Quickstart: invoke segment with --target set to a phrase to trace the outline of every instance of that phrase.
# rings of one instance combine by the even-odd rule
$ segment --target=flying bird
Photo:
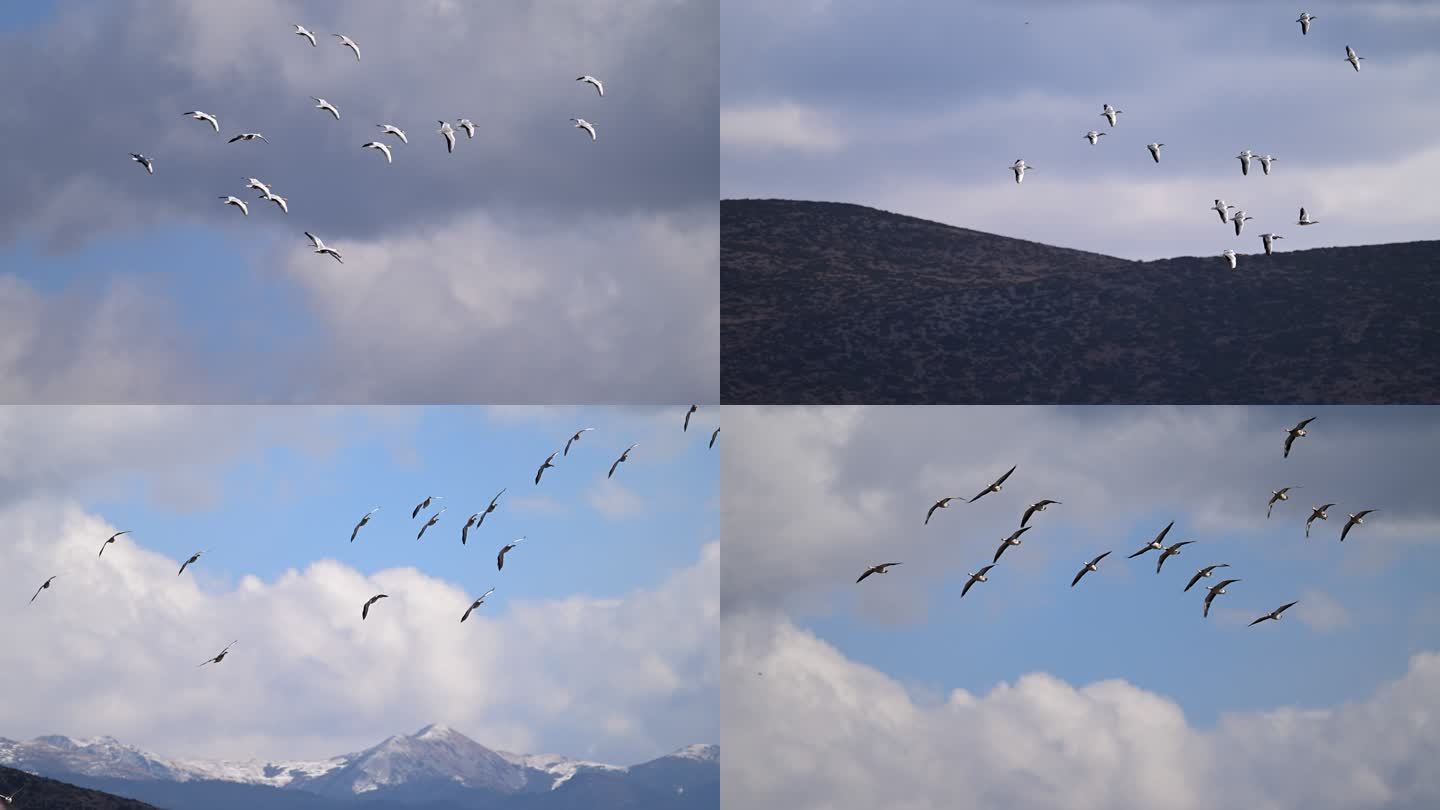
[[[556,466],[552,463],[553,458],[556,453],[552,452],[546,459],[537,471],[537,473],[534,480],[536,485],[539,483],[544,470]]]
[[[524,541],[525,537],[522,537],[512,541],[503,546],[499,551],[497,557],[497,570],[503,570],[503,564],[506,553],[514,549],[519,544]]]
[[[325,99],[317,97],[311,97],[316,103],[315,108],[330,112],[336,120],[340,120],[340,114],[337,108]]]
[[[593,85],[596,89],[600,97],[604,97],[604,91],[602,82],[593,76],[585,75],[577,78],[577,81],[587,83]]]
[[[1208,612],[1215,597],[1226,592],[1225,588],[1230,585],[1243,580],[1237,579],[1228,579],[1220,582],[1216,585],[1207,587],[1207,594],[1204,600],[1204,608],[1202,614],[1203,617],[1208,617]]]
[[[37,590],[30,601],[32,604],[38,596],[40,592],[51,587],[51,583],[59,575],[55,575],[48,578]]]
[[[1201,578],[1210,577],[1214,570],[1223,567],[1230,567],[1230,564],[1216,564],[1204,567],[1198,570],[1192,577],[1184,588],[1184,592],[1188,592]]]
[[[1024,173],[1028,170],[1032,170],[1033,166],[1027,165],[1023,159],[1018,159],[1010,167],[1015,176],[1016,183],[1019,184],[1023,182]]]
[[[373,141],[362,145],[362,148],[373,148],[383,153],[387,159],[387,163],[393,163],[391,149],[389,145],[377,141]]]
[[[1272,244],[1274,240],[1285,238],[1281,235],[1268,233],[1260,234],[1266,255],[1272,255]]]
[[[1358,62],[1365,59],[1365,57],[1359,57],[1350,45],[1345,45],[1346,55],[1345,61],[1348,61],[1353,67],[1356,72],[1358,72],[1360,68]]]
[[[1348,515],[1348,521],[1342,529],[1339,541],[1343,542],[1351,528],[1355,526],[1363,523],[1363,518],[1367,515],[1377,511],[1373,509],[1368,509]]]
[[[197,562],[204,553],[203,551],[197,551],[184,562],[177,573],[177,576],[181,575],[189,565]]]
[[[1093,130],[1089,130],[1084,136],[1089,141],[1092,146],[1097,144],[1098,138],[1106,135],[1106,133]]]
[[[1076,575],[1072,581],[1071,587],[1073,588],[1081,579],[1087,573],[1096,571],[1099,562],[1112,552],[1108,551],[1097,556],[1083,566]]]
[[[373,515],[381,509],[377,506],[369,512],[365,514],[355,526],[351,534],[350,542],[354,542],[361,527],[367,525]]]
[[[4,806],[8,807],[13,805],[15,797],[19,795],[24,788],[22,787],[18,789],[12,794],[8,795],[0,794],[0,801],[4,801]]]
[[[478,526],[480,515],[480,513],[473,513],[467,520],[462,529],[462,545],[467,544],[469,529],[473,526]]]
[[[98,554],[97,557],[103,556],[103,553],[107,545],[114,543],[119,536],[132,533],[128,530],[115,533],[103,542]]]
[[[1114,127],[1116,123],[1116,118],[1118,115],[1123,113],[1123,111],[1115,109],[1107,103],[1104,103],[1101,115],[1106,118],[1110,126]]]
[[[1271,164],[1278,159],[1268,154],[1258,157],[1262,167],[1262,171],[1263,175],[1268,176],[1271,170]]]
[[[307,38],[312,46],[313,47],[317,46],[316,38],[314,34],[302,25],[296,24],[292,24],[295,29],[294,34]]]
[[[713,449],[713,447],[720,431],[718,426],[712,433],[708,446]]]
[[[993,563],[983,567],[978,571],[970,574],[965,585],[962,589],[961,598],[963,598],[971,587],[977,582],[984,582],[988,581],[987,573],[994,567]]]
[[[1174,525],[1172,520],[1158,535],[1139,550],[1128,557],[1135,558],[1151,550],[1164,550],[1163,540]]]
[[[340,39],[340,44],[345,47],[349,47],[353,52],[357,61],[361,60],[360,50],[357,45],[352,39],[345,35],[336,33],[331,35]]]
[[[580,440],[583,433],[586,432],[593,431],[594,427],[587,427],[576,431],[566,442],[562,456],[568,456],[568,450],[571,444]]]
[[[230,143],[234,143],[238,141],[250,141],[258,139],[268,143],[268,139],[261,133],[242,133],[236,135],[227,142]]]
[[[607,475],[607,479],[613,476],[613,474],[620,463],[627,461],[629,452],[638,444],[631,444],[612,465]]]
[[[1297,18],[1296,22],[1300,23],[1302,35],[1308,35],[1311,22],[1318,18],[1306,12],[1302,12],[1299,18]]]
[[[343,264],[343,260],[340,252],[336,249],[326,246],[321,239],[309,231],[303,233],[311,240],[313,248],[313,252],[319,254],[327,254],[331,256],[338,262]]]
[[[1249,626],[1253,626],[1267,620],[1272,620],[1277,621],[1281,618],[1281,614],[1288,609],[1298,603],[1298,601],[1293,601],[1283,605],[1251,622]]]
[[[438,122],[442,125],[437,131],[444,136],[447,143],[447,152],[453,153],[455,147],[456,139],[454,130],[448,122],[442,120]]]
[[[246,188],[259,190],[262,194],[262,198],[270,196],[272,192],[268,184],[256,178],[247,178]]]
[[[1186,540],[1178,542],[1164,549],[1157,561],[1156,573],[1159,574],[1165,560],[1172,556],[1177,556],[1181,553],[1180,550],[1183,546],[1195,542]]]
[[[231,195],[217,197],[223,200],[228,205],[233,205],[240,209],[244,215],[248,217],[248,206],[245,201]]]
[[[1305,208],[1300,208],[1299,218],[1296,224],[1303,226],[1318,224],[1318,220],[1313,220],[1307,217]]]
[[[1218,213],[1222,224],[1228,222],[1229,218],[1227,213],[1227,209],[1235,208],[1233,206],[1225,204],[1223,200],[1217,199],[1213,202],[1215,203],[1210,210],[1216,210]]]
[[[480,518],[477,526],[483,525],[484,520],[487,515],[496,510],[498,499],[508,488],[502,488],[502,490],[493,497],[484,511],[480,514]]]
[[[993,563],[997,563],[1003,553],[1008,547],[1022,544],[1020,537],[1032,527],[1022,527],[1001,541],[992,561]]]
[[[994,482],[981,491],[975,496],[970,499],[966,503],[973,503],[985,495],[992,492],[998,492],[1002,489],[1002,485],[1015,470],[1017,466],[1014,466]]]
[[[190,111],[182,114],[198,120],[205,121],[211,124],[217,134],[219,133],[220,129],[218,124],[218,120],[215,116],[205,112],[196,110],[198,111]]]
[[[579,128],[588,132],[593,142],[598,138],[593,124],[582,118],[572,118],[571,121],[574,122],[574,128]]]
[[[449,507],[441,507],[443,508],[433,515],[428,519],[427,523],[423,525],[417,536],[417,540],[420,540],[427,529],[437,523],[443,513]]]
[[[1244,222],[1254,218],[1250,216],[1243,210],[1236,210],[1231,218],[1231,222],[1234,224],[1236,236],[1240,235],[1242,231]]]
[[[685,414],[684,421],[682,428],[682,432],[688,432],[688,424],[692,415],[698,411],[698,405],[692,404]]]
[[[368,612],[371,606],[372,605],[379,600],[388,597],[388,595],[382,593],[372,597],[362,606],[362,622],[368,617]]]
[[[940,498],[928,509],[924,524],[927,525],[933,514],[938,509],[948,508],[949,503],[957,498],[956,496]],[[958,498],[963,501],[963,498]]]
[[[274,202],[282,211],[284,213],[288,215],[288,199],[274,193],[270,194],[262,195],[261,199]]]
[[[1227,260],[1232,270],[1237,269],[1237,255],[1233,249],[1227,249],[1221,253],[1222,257]]]
[[[1316,519],[1323,520],[1328,520],[1328,514],[1327,510],[1335,505],[1334,503],[1328,503],[1312,508],[1312,514],[1306,519],[1306,538],[1310,536],[1311,525]]]
[[[232,642],[216,656],[204,662],[198,666],[202,667],[207,664],[215,663],[216,664],[221,663],[228,653],[229,649],[239,642],[237,640]]]
[[[1023,514],[1021,523],[1021,527],[1027,526],[1028,520],[1036,513],[1045,511],[1049,505],[1058,505],[1062,502],[1046,499],[1044,499],[1028,507]]]
[[[473,139],[475,130],[476,128],[473,122],[467,118],[463,118],[457,121],[457,126],[459,126],[467,132],[467,139]]]
[[[1250,149],[1246,149],[1236,156],[1241,162],[1242,170],[1242,174],[1247,176],[1251,161],[1255,156]]]
[[[130,153],[131,159],[144,167],[149,174],[153,175],[153,160],[145,155],[137,153]]]
[[[1153,143],[1145,145],[1149,151],[1155,163],[1159,164],[1160,156],[1160,149],[1166,144],[1160,143]]]
[[[472,611],[484,604],[486,598],[496,590],[493,586],[477,599],[470,605],[462,616],[461,623],[467,620]]]
[[[1304,429],[1310,422],[1314,421],[1315,417],[1310,417],[1301,421],[1286,431],[1287,435],[1284,445],[1284,458],[1288,458],[1291,447],[1296,438],[1308,435],[1306,430]]]
[[[1288,486],[1281,489],[1272,491],[1271,496],[1267,503],[1267,519],[1269,519],[1274,506],[1277,502],[1289,500],[1289,490],[1296,488],[1301,488],[1296,486]]]
[[[888,568],[894,566],[902,564],[901,562],[888,562],[874,565],[866,569],[856,580],[857,584],[873,574],[886,574]]]
[[[382,135],[387,134],[394,135],[400,139],[402,143],[408,143],[408,139],[404,131],[391,124],[386,123],[375,125],[382,129]]]

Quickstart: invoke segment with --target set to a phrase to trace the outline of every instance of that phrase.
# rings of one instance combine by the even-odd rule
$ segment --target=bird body
[[[462,529],[462,545],[467,544],[469,529],[473,526],[478,526],[480,515],[480,513],[473,513],[467,520]]]
[[[336,120],[340,120],[340,114],[337,108],[325,99],[317,97],[311,97],[316,103],[315,108],[330,112]]]
[[[313,252],[317,254],[328,254],[338,262],[343,264],[343,260],[340,252],[336,249],[326,246],[321,239],[312,233],[307,231],[305,235],[311,240],[313,248]]]
[[[1229,218],[1226,210],[1233,208],[1235,206],[1227,205],[1222,199],[1216,199],[1211,210],[1216,210],[1218,213],[1222,224],[1228,222]]]
[[[1115,109],[1107,103],[1103,105],[1103,109],[1101,115],[1106,118],[1110,126],[1115,127],[1117,116],[1124,111]]]
[[[40,593],[42,591],[51,587],[51,583],[59,575],[55,575],[48,578],[37,590],[30,601],[30,603],[33,603]]]
[[[1036,513],[1045,511],[1048,506],[1053,505],[1060,505],[1062,502],[1046,499],[1044,499],[1028,507],[1023,514],[1020,526],[1023,527],[1027,525],[1029,519]]]
[[[1346,59],[1352,66],[1357,73],[1360,68],[1358,62],[1366,58],[1364,57],[1359,57],[1350,45],[1345,45],[1346,55]]]
[[[1310,422],[1314,421],[1315,417],[1310,417],[1301,421],[1286,431],[1287,435],[1284,445],[1284,456],[1286,459],[1296,438],[1306,436],[1308,432],[1304,429]]]
[[[710,438],[708,447],[713,449],[715,443],[720,431],[720,427],[716,427],[712,434]]]
[[[1263,175],[1268,176],[1271,170],[1271,164],[1278,159],[1271,155],[1267,154],[1258,158],[1262,166],[1262,171]]]
[[[1157,561],[1156,573],[1159,574],[1164,563],[1170,556],[1177,556],[1181,553],[1180,550],[1183,546],[1195,542],[1186,540],[1178,542],[1164,549]]]
[[[537,486],[541,479],[541,477],[545,469],[554,468],[553,459],[556,452],[552,452],[546,459],[537,471],[534,481]]]
[[[1207,594],[1204,600],[1204,608],[1202,614],[1203,617],[1208,617],[1208,612],[1215,597],[1225,593],[1225,588],[1229,585],[1242,581],[1239,579],[1227,579],[1207,588]]]
[[[1017,159],[1010,167],[1015,176],[1016,183],[1019,184],[1023,182],[1023,177],[1025,172],[1034,168],[1026,164],[1023,159]]]
[[[1242,231],[1244,222],[1254,218],[1250,216],[1243,210],[1236,210],[1231,218],[1231,222],[1234,224],[1236,237],[1240,235]]]
[[[502,547],[497,554],[497,570],[503,570],[503,564],[506,553],[512,550],[522,542],[524,541],[525,537],[522,537],[511,541]]]
[[[246,202],[236,197],[230,195],[219,197],[228,205],[235,205],[244,215],[248,217],[248,206]]]
[[[153,160],[145,155],[138,153],[130,153],[131,159],[141,165],[146,169],[147,173],[153,175]]]
[[[1247,149],[1236,156],[1241,162],[1242,170],[1242,174],[1247,176],[1251,161],[1255,156],[1251,150]]]
[[[448,510],[448,507],[443,507],[438,512],[431,516],[421,529],[417,535],[417,540],[421,539],[426,530],[437,523],[444,511]]]
[[[989,493],[1001,491],[1003,483],[1011,476],[1018,466],[1013,466],[1008,471],[995,481],[969,500],[968,503],[973,503]]]
[[[604,90],[602,82],[593,76],[585,75],[577,78],[577,81],[590,84],[595,87],[600,97],[604,97]]]
[[[1293,601],[1279,607],[1273,611],[1262,616],[1251,622],[1249,626],[1253,626],[1267,620],[1278,621],[1283,613],[1291,607],[1298,603],[1298,601]]]
[[[1160,143],[1147,144],[1147,148],[1152,156],[1154,162],[1158,164],[1160,159],[1160,149],[1166,144]]]
[[[1080,580],[1087,573],[1096,571],[1100,561],[1112,552],[1108,551],[1097,556],[1083,566],[1076,575],[1072,581],[1071,585],[1072,589]]]
[[[628,460],[628,454],[638,444],[632,444],[615,461],[612,465],[607,475],[607,479],[612,477],[618,465]]]
[[[587,131],[593,142],[598,138],[593,124],[582,118],[572,118],[571,121],[574,122],[574,128],[578,128]]]
[[[1335,505],[1334,503],[1329,503],[1314,507],[1313,506],[1311,515],[1306,519],[1306,538],[1310,536],[1311,525],[1316,519],[1323,520],[1328,520],[1328,514],[1327,510]]]
[[[1152,550],[1164,550],[1163,540],[1173,526],[1174,521],[1171,521],[1159,534],[1139,550],[1128,557],[1134,558]]]
[[[395,135],[403,143],[408,143],[408,139],[405,132],[394,125],[386,123],[387,124],[378,124],[375,126],[382,128],[382,134],[388,134]]]
[[[682,432],[688,432],[688,426],[691,416],[698,411],[698,405],[692,404],[685,414],[684,421],[682,428]]]
[[[360,50],[357,45],[352,39],[345,35],[336,33],[331,35],[340,39],[340,44],[345,47],[350,47],[358,63],[361,58]]]
[[[308,39],[313,48],[317,45],[316,38],[314,34],[302,25],[296,24],[292,24],[295,29],[294,34]]]
[[[456,141],[455,131],[447,121],[438,121],[441,125],[438,132],[444,136],[447,143],[447,152],[453,153]]]
[[[389,145],[377,141],[373,141],[362,145],[362,148],[371,148],[381,152],[385,155],[388,164],[393,162],[391,148]]]
[[[1003,553],[1008,547],[1022,544],[1021,536],[1032,527],[1022,527],[1001,541],[993,558],[992,562],[997,563]]]
[[[205,121],[211,124],[217,134],[219,133],[220,129],[218,124],[218,120],[215,116],[205,112],[196,110],[184,113],[184,115],[191,117],[197,120]]]
[[[177,576],[181,575],[188,566],[197,562],[203,554],[203,550],[195,553],[184,562],[177,573]]]
[[[948,508],[950,502],[957,498],[952,496],[939,499],[933,504],[927,512],[924,525],[927,525],[936,510]]]
[[[228,653],[228,650],[239,642],[238,641],[233,641],[215,657],[207,660],[198,666],[202,667],[208,664],[214,663],[216,664],[221,663]]]
[[[1277,490],[1272,491],[1271,496],[1267,503],[1267,520],[1270,516],[1274,506],[1277,502],[1289,500],[1289,490],[1299,487],[1288,486]]]
[[[566,442],[562,455],[568,456],[568,451],[572,443],[579,441],[583,433],[586,432],[593,431],[594,427],[588,427],[577,430]]]
[[[1237,255],[1233,249],[1227,249],[1221,253],[1222,258],[1226,259],[1231,269],[1233,270],[1237,269]]]
[[[1230,567],[1230,564],[1216,564],[1204,567],[1198,570],[1189,581],[1183,590],[1184,592],[1188,592],[1201,578],[1210,577],[1214,570],[1223,567]]]
[[[472,611],[484,604],[486,598],[496,590],[493,586],[473,602],[470,605],[462,616],[461,623],[465,622]]]
[[[1272,245],[1274,240],[1285,238],[1281,235],[1268,233],[1260,234],[1266,255],[1272,255],[1273,251]]]
[[[497,503],[499,498],[508,488],[503,488],[500,492],[495,495],[480,515],[480,518],[477,526],[482,525],[486,516],[497,508]]]
[[[461,118],[456,124],[467,132],[467,139],[473,139],[475,130],[476,128],[473,122],[466,118]]]
[[[1357,525],[1363,524],[1363,517],[1377,510],[1371,509],[1367,509],[1348,515],[1347,523],[1343,526],[1339,541],[1343,542],[1346,538],[1350,529]]]
[[[1297,20],[1301,27],[1302,35],[1308,35],[1311,22],[1318,18],[1306,12],[1302,12]]]
[[[1086,133],[1084,137],[1089,141],[1092,146],[1097,144],[1099,137],[1102,137],[1107,133],[1091,130]]]
[[[971,587],[977,582],[984,582],[988,581],[987,573],[994,567],[993,563],[981,568],[979,571],[971,573],[966,583],[962,589],[961,598],[963,598]]]
[[[257,132],[258,133],[242,133],[238,134],[229,140],[228,143],[234,143],[238,141],[251,141],[257,139],[268,143],[268,139],[262,134]]]
[[[356,525],[352,531],[350,541],[354,542],[360,528],[367,524],[375,513],[382,507],[377,507],[364,515]]]
[[[362,606],[362,621],[368,618],[368,612],[371,606],[372,605],[379,600],[388,597],[388,595],[382,593],[372,597]]]
[[[866,569],[856,580],[857,584],[873,574],[882,574],[887,573],[887,568],[903,564],[900,562],[888,562],[874,565]]]
[[[1311,219],[1307,216],[1305,208],[1300,209],[1299,217],[1297,224],[1301,226],[1313,225],[1319,222]]]
[[[262,192],[262,197],[267,197],[271,195],[271,190],[268,184],[256,178],[247,178],[246,188],[258,190]]]
[[[103,556],[103,553],[107,545],[114,543],[118,537],[129,533],[131,532],[127,530],[115,533],[103,542],[97,557]]]

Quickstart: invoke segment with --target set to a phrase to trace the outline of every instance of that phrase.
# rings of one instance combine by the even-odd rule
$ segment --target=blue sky
[[[1301,35],[1296,5],[1229,1],[1195,4],[1134,0],[1079,4],[1034,0],[1003,4],[986,0],[810,1],[782,4],[734,0],[721,5],[726,41],[746,44],[723,49],[721,193],[725,198],[772,197],[850,202],[1015,237],[1138,259],[1260,250],[1260,232],[1284,234],[1284,249],[1431,239],[1439,212],[1426,192],[1440,177],[1434,40],[1440,32],[1440,8],[1430,2],[1315,3],[1304,7],[1317,18],[1308,35]],[[1238,240],[1204,211],[1218,196],[1248,211],[1255,231]],[[1279,157],[1271,176],[1241,175],[1235,155],[1246,149]],[[1017,188],[1007,167],[1019,156],[1038,168]],[[1293,226],[1300,205],[1323,225],[1302,230]],[[1099,113],[1107,102],[1124,112],[1112,130]],[[1344,60],[1347,43],[1365,58],[1358,74]],[[1157,167],[1144,148],[1151,141],[1165,144]],[[1093,148],[1083,137],[1091,129],[1108,133]]]
[[[707,445],[720,413],[702,408],[683,432],[684,408],[563,408],[236,406],[13,406],[0,412],[0,512],[12,530],[0,551],[18,605],[47,577],[60,574],[54,585],[0,632],[7,649],[45,647],[46,657],[0,671],[0,688],[16,698],[0,710],[0,735],[17,739],[57,732],[78,737],[109,735],[167,756],[277,759],[331,757],[434,722],[446,723],[492,748],[632,764],[698,742],[718,741],[718,453]],[[235,637],[242,641],[217,677],[193,680],[194,665]],[[532,481],[540,463],[580,427],[592,427],[538,484]],[[461,526],[504,487],[497,509],[460,544]],[[457,621],[469,602],[494,585],[496,592],[464,626]],[[525,536],[498,572],[494,561],[501,544]],[[359,607],[370,595],[390,593],[362,624]],[[383,507],[350,543],[351,528],[374,506]],[[610,463],[632,442],[639,444],[608,481]],[[102,539],[122,528],[133,531],[97,556]],[[415,519],[410,510],[428,495],[444,496]],[[107,679],[89,677],[97,653],[106,659]],[[443,505],[442,519],[417,541],[420,526]],[[180,562],[199,549],[205,556],[177,577]],[[359,671],[367,676],[333,683],[335,673]]]
[[[112,3],[10,3],[0,13],[0,65],[15,100],[0,120],[21,160],[5,163],[0,179],[11,191],[0,209],[0,337],[14,348],[0,369],[0,399],[58,401],[632,403],[714,401],[718,375],[717,84],[718,35],[713,8],[703,1],[619,3],[489,7],[420,0],[399,20],[378,0],[225,4],[124,0]],[[394,142],[394,165],[359,147],[378,137],[382,119],[408,131],[409,144]],[[448,155],[436,129],[438,120],[474,119],[480,129]],[[257,176],[290,201],[288,216],[243,186]],[[343,266],[309,252],[307,230],[345,254]],[[219,116],[222,135],[181,114],[197,108]],[[358,63],[328,35],[347,31],[363,49]],[[313,108],[310,96],[327,97],[342,110],[338,122]],[[576,117],[593,121],[601,137],[595,144],[568,123]],[[291,32],[298,20],[322,35],[316,49]],[[216,199],[231,193],[252,203],[248,218]],[[263,132],[271,143],[225,143],[241,130]],[[81,111],[100,128],[52,125]],[[575,78],[583,73],[606,82],[604,99]],[[129,159],[133,151],[154,159],[153,177]]]
[[[727,546],[722,583],[726,630],[726,733],[732,749],[752,751],[731,773],[785,761],[789,769],[734,779],[736,801],[771,807],[805,794],[802,785],[834,781],[839,807],[862,806],[869,788],[845,794],[868,777],[905,786],[892,800],[916,807],[945,806],[924,762],[964,740],[1003,747],[1006,730],[959,729],[950,712],[995,710],[1011,717],[996,723],[1046,738],[1090,710],[1120,717],[1119,739],[1132,743],[1167,726],[1189,745],[1221,746],[1236,725],[1280,723],[1271,713],[1299,710],[1324,719],[1352,704],[1378,715],[1371,702],[1409,688],[1440,696],[1440,679],[1413,684],[1420,661],[1440,650],[1440,606],[1433,584],[1440,567],[1440,518],[1430,491],[1440,461],[1440,412],[1432,408],[726,408],[732,434],[724,461]],[[1032,528],[962,600],[965,575],[987,564],[1028,505],[1044,497],[1064,502],[1032,517]],[[1155,574],[1156,552],[1126,559],[1173,519],[1167,542],[1195,540]],[[1002,489],[973,504],[954,502],[924,526],[925,511],[941,496],[970,497],[1014,464],[1019,467]],[[863,761],[863,752],[899,742],[935,752],[903,763]],[[1033,788],[999,786],[1018,764],[996,762],[993,801],[1038,802]],[[1070,752],[1046,749],[1027,764],[1060,775],[1074,763]],[[1202,618],[1203,588],[1223,575],[1244,579],[1216,599],[1209,618]],[[1318,417],[1287,459],[1281,456],[1285,429],[1307,415]],[[1147,794],[1120,791],[1129,801],[1097,793],[1075,806],[1136,806]],[[1337,540],[1348,511],[1379,509],[1342,544]],[[798,742],[812,720],[836,728],[836,741]],[[1312,504],[1338,503],[1306,540],[1303,525]],[[1155,711],[1157,697],[1178,714],[1130,728],[1124,719]],[[1281,622],[1248,627],[1249,621],[1291,600],[1300,600]],[[1106,549],[1114,552],[1072,589],[1069,583],[1084,563]],[[1184,594],[1184,585],[1200,566],[1231,563]],[[865,567],[890,560],[905,564],[855,585]],[[1002,708],[1029,688],[1050,694],[1025,707]],[[1265,519],[1270,490],[1299,487]],[[1096,752],[1090,776],[1103,781],[1114,761]],[[1099,728],[1076,743],[1111,751]],[[1217,767],[1224,756],[1197,753],[1195,768]],[[1300,762],[1311,752],[1278,746]],[[1194,773],[1176,762],[1165,775]],[[1275,793],[1284,808],[1290,786]]]

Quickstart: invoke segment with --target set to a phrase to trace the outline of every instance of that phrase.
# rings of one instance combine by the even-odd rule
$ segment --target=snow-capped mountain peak
[[[681,748],[670,756],[707,762],[719,760],[719,745],[696,744]]]

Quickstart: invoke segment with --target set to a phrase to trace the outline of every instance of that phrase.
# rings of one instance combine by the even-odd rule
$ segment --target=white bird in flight
[[[288,201],[285,197],[272,193],[262,195],[261,199],[274,202],[283,212],[288,215]]]
[[[1307,35],[1310,27],[1310,23],[1318,17],[1310,15],[1308,12],[1302,12],[1296,22],[1300,23],[1302,35]]]
[[[601,81],[594,77],[589,75],[584,75],[577,78],[577,81],[584,82],[593,85],[597,90],[599,96],[604,97],[604,92],[603,85]]]
[[[1116,123],[1116,117],[1124,111],[1115,109],[1107,103],[1103,105],[1103,109],[1101,115],[1106,118],[1112,128]]]
[[[1160,149],[1165,145],[1162,143],[1152,143],[1146,145],[1155,163],[1159,163],[1160,153]]]
[[[375,149],[383,153],[387,159],[387,163],[393,163],[390,145],[385,144],[377,141],[373,141],[363,145],[362,148],[370,148]]]
[[[467,118],[463,118],[458,120],[456,124],[467,132],[467,139],[473,139],[476,127],[474,123]]]
[[[349,47],[354,53],[357,62],[360,61],[360,50],[355,42],[346,35],[336,33],[331,35],[340,39],[342,46]]]
[[[343,259],[339,251],[333,248],[326,246],[321,239],[308,231],[304,234],[311,240],[313,247],[313,252],[319,254],[326,254],[330,255],[338,262],[343,263]]]
[[[447,152],[453,153],[456,141],[455,131],[447,121],[438,121],[441,125],[438,132],[445,137],[447,144]]]
[[[1089,130],[1084,136],[1089,141],[1092,146],[1097,144],[1099,137],[1103,137],[1106,133],[1093,130]]]
[[[1318,224],[1317,220],[1308,219],[1305,208],[1300,208],[1299,218],[1297,224],[1303,226]]]
[[[228,195],[217,198],[224,200],[226,205],[233,205],[240,209],[244,215],[248,217],[248,207],[245,201],[233,196]]]
[[[1247,176],[1251,161],[1255,156],[1250,149],[1246,149],[1236,156],[1241,162],[1242,170],[1242,174]]]
[[[234,143],[238,141],[250,141],[258,139],[268,143],[268,139],[261,133],[241,133],[231,138],[227,143]]]
[[[262,192],[262,197],[267,197],[272,194],[270,187],[264,182],[256,178],[247,178],[246,188],[258,190]]]
[[[1235,225],[1235,233],[1238,237],[1242,231],[1244,222],[1254,218],[1250,216],[1243,210],[1236,210],[1231,218],[1231,222]]]
[[[1265,233],[1260,235],[1263,242],[1264,248],[1266,255],[1273,255],[1272,245],[1273,241],[1277,239],[1283,239],[1284,237],[1278,234]]]
[[[1227,249],[1220,254],[1227,260],[1231,269],[1233,270],[1237,269],[1237,255],[1233,249]]]
[[[1022,183],[1024,174],[1028,170],[1033,170],[1032,166],[1027,165],[1023,159],[1018,159],[1010,167],[1015,176],[1016,184]]]
[[[1359,57],[1350,45],[1346,45],[1346,60],[1353,66],[1355,71],[1358,72],[1360,68],[1358,62],[1365,59],[1365,57]]]
[[[1265,176],[1270,175],[1271,164],[1278,159],[1271,155],[1267,154],[1258,158],[1262,166],[1262,171]]]
[[[1215,199],[1213,207],[1209,210],[1216,210],[1218,213],[1222,224],[1227,222],[1229,218],[1228,217],[1227,210],[1235,207],[1224,203],[1223,199]]]
[[[384,123],[376,126],[382,128],[382,134],[391,134],[396,136],[400,139],[402,143],[408,143],[408,139],[405,132],[392,124]]]
[[[340,114],[337,108],[325,99],[317,97],[311,97],[316,103],[315,108],[330,112],[336,120],[340,120]]]
[[[143,166],[149,174],[153,175],[153,159],[138,153],[130,153],[132,160]]]
[[[582,118],[572,118],[575,128],[579,128],[588,132],[594,142],[597,138],[593,124]]]
[[[316,39],[314,34],[302,25],[296,24],[292,24],[295,29],[294,34],[307,38],[312,46],[314,48],[317,44]]]
[[[220,130],[218,123],[218,119],[214,116],[205,112],[196,110],[184,113],[184,115],[191,117],[197,120],[206,121],[210,123],[214,129],[214,131],[218,134]]]

